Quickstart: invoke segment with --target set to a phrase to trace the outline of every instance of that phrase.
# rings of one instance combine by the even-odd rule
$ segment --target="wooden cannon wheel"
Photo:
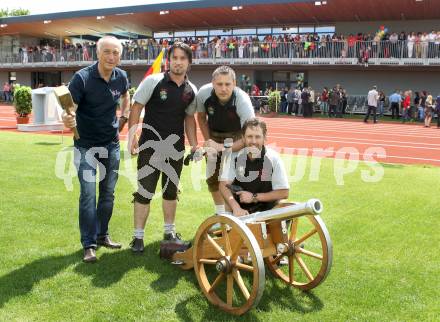
[[[195,273],[201,289],[209,301],[229,313],[241,315],[257,305],[263,293],[265,284],[265,273],[263,257],[257,241],[249,228],[238,219],[227,215],[219,215],[208,218],[201,224],[196,234],[193,249],[193,260]]]
[[[317,286],[324,281],[330,270],[332,262],[332,244],[326,227],[320,216],[314,216],[310,215],[295,218],[291,220],[288,229],[288,241],[283,253],[265,258],[266,265],[273,274],[289,285],[304,290],[309,290]],[[287,264],[282,262],[287,260]]]

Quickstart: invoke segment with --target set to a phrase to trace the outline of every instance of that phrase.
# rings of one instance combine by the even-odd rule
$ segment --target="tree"
[[[9,10],[8,8],[4,9],[0,9],[0,17],[5,17],[18,16],[29,15],[31,10],[19,8],[17,9],[13,9]]]

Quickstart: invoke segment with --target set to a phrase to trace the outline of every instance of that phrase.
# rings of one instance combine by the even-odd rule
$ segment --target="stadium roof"
[[[93,35],[112,34],[134,38],[138,35],[152,36],[152,32],[163,31],[234,27],[263,26],[273,25],[284,26],[301,23],[320,24],[348,21],[373,21],[438,19],[440,15],[440,6],[433,0],[369,0],[327,0],[325,6],[321,3],[326,1],[302,0],[277,0],[273,1],[263,0],[203,0],[189,1],[98,9],[25,16],[16,17],[0,18],[0,25],[7,25],[0,29],[0,35],[11,34],[17,34],[41,37],[54,37],[78,35]],[[321,4],[316,6],[315,1]]]

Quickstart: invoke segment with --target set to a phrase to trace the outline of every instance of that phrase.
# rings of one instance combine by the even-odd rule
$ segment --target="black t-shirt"
[[[116,115],[116,110],[120,97],[127,92],[129,86],[127,76],[124,70],[115,67],[108,83],[100,76],[98,69],[98,62],[93,65],[82,69],[75,73],[68,87],[74,101],[78,106],[76,113],[77,128],[81,138],[74,143],[82,147],[104,146],[114,141],[118,141],[118,121]]]
[[[237,113],[236,98],[235,92],[233,93],[230,99],[226,104],[222,105],[213,91],[211,95],[204,103],[207,115],[208,115],[208,124],[209,128],[213,131],[226,133],[231,132],[238,132],[241,130],[241,126],[240,119]]]
[[[145,114],[143,120],[143,127],[141,137],[139,143],[141,145],[149,140],[164,140],[174,134],[180,138],[174,145],[180,150],[184,150],[184,122],[186,114],[193,115],[195,112],[195,101],[196,89],[194,85],[190,83],[188,79],[185,79],[184,83],[179,86],[170,78],[168,73],[161,73],[148,76],[141,84],[133,97],[136,102],[145,105]]]

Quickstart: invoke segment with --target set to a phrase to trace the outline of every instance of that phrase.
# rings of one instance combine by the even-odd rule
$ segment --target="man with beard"
[[[289,186],[285,169],[279,154],[273,150],[265,146],[267,129],[265,123],[255,118],[245,121],[242,131],[242,138],[245,146],[227,165],[225,164],[220,180],[220,191],[227,203],[225,208],[227,212],[232,212],[234,216],[242,216],[250,213],[272,209],[280,200],[288,198],[289,192]],[[233,193],[229,188],[231,184],[240,187],[241,191]]]
[[[188,79],[186,74],[192,61],[192,51],[189,46],[181,42],[175,42],[168,51],[170,69],[168,72],[150,75],[143,80],[133,97],[134,101],[129,118],[129,141],[128,146],[131,154],[139,154],[137,162],[138,174],[138,189],[134,194],[134,235],[131,246],[133,252],[140,253],[144,251],[144,229],[150,210],[150,202],[153,197],[159,177],[161,174],[162,194],[162,206],[164,218],[164,240],[182,246],[182,250],[191,244],[181,240],[180,234],[176,233],[175,222],[178,186],[183,163],[184,146],[185,138],[184,133],[185,131],[193,152],[197,149],[196,125],[194,116],[196,109],[195,98],[197,89]],[[136,134],[137,127],[141,112],[145,105],[145,115],[143,120],[141,137],[138,141]]]

